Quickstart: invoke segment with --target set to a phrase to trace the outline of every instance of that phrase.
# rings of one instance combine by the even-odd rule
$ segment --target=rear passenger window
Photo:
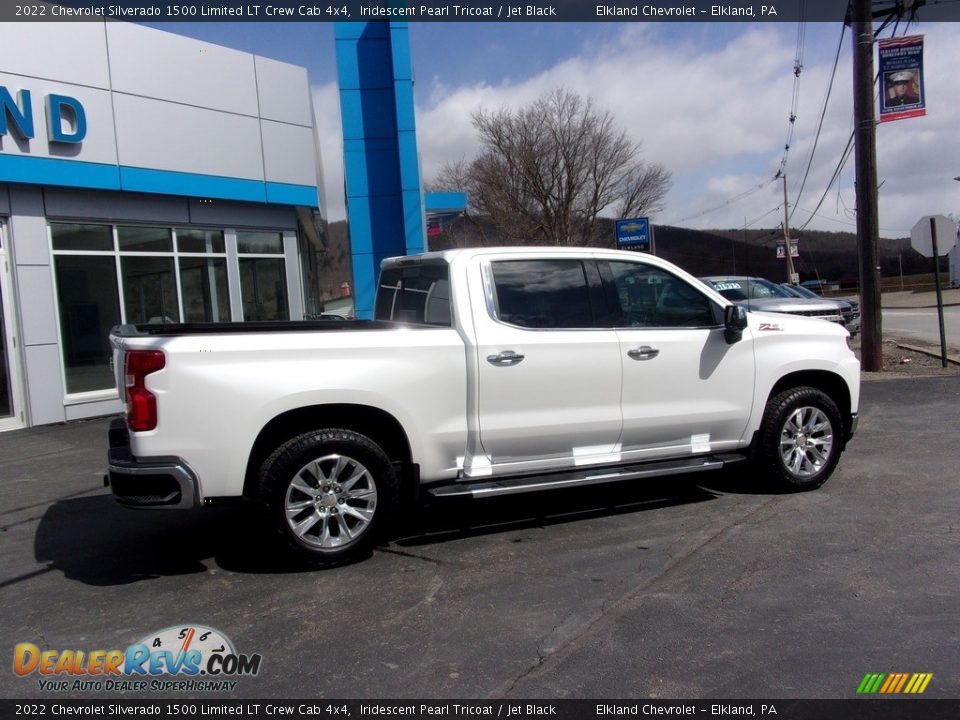
[[[375,319],[427,325],[451,326],[450,291],[448,267],[445,263],[432,265],[418,265],[385,269],[381,274],[376,298]]]
[[[532,260],[500,261],[492,263],[492,268],[496,298],[497,316],[502,322],[526,328],[543,329],[570,329],[595,327],[587,281],[582,261],[557,259],[553,260]]]

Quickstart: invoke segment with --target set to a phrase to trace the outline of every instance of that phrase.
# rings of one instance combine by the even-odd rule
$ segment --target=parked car
[[[754,463],[757,479],[794,491],[816,489],[828,479],[857,427],[861,371],[841,326],[802,317],[745,311],[676,266],[650,255],[593,248],[477,248],[386,259],[382,264],[373,321],[118,326],[110,333],[118,382],[125,390],[127,414],[110,424],[109,485],[121,505],[149,508],[191,508],[243,497],[255,503],[292,552],[314,564],[329,565],[363,557],[408,503],[425,496],[482,498],[714,470],[736,462]]]
[[[762,278],[743,276],[712,276],[701,279],[726,298],[750,310],[785,313],[819,318],[842,324],[843,320],[840,307],[837,303],[823,298],[811,299],[794,297],[776,283]]]
[[[821,279],[811,279],[799,284],[802,286],[809,289],[812,291],[818,291],[821,293],[827,291],[835,291],[840,289],[840,283],[837,281],[833,281]]]
[[[830,300],[838,304],[840,308],[845,328],[850,332],[851,336],[856,335],[860,330],[861,321],[860,316],[860,306],[857,300],[842,298],[831,298]],[[782,282],[781,287],[789,293],[797,297],[818,300],[824,299],[807,288],[800,285],[794,285]]]

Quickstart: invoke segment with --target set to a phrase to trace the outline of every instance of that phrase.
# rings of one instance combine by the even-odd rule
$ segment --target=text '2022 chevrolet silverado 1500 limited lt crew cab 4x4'
[[[602,249],[491,248],[449,251],[389,259],[382,263],[374,321],[120,326],[112,334],[118,378],[126,392],[127,417],[112,424],[108,477],[117,501],[134,507],[191,507],[242,496],[258,503],[295,553],[316,564],[333,564],[365,555],[398,506],[401,488],[415,496],[489,496],[716,469],[734,461],[751,460],[771,483],[796,490],[817,488],[830,476],[858,421],[859,367],[840,325],[802,317],[746,311],[674,265],[652,256]]]

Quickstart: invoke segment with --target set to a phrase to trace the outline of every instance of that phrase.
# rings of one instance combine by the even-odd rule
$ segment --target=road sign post
[[[948,366],[947,360],[946,347],[941,281],[939,269],[939,259],[937,233],[935,218],[930,217],[930,227],[932,246],[936,293],[941,347],[941,359],[943,369]]]
[[[956,241],[956,226],[953,221],[942,215],[924,217],[913,226],[911,233],[911,245],[918,252],[927,257],[932,257],[936,292],[941,351],[941,360],[943,369],[948,366],[946,347],[941,281],[939,267],[939,259],[940,249],[938,241],[938,233],[943,243],[943,251],[948,253]]]

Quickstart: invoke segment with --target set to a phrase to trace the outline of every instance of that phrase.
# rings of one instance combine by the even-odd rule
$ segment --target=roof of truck
[[[637,257],[637,252],[600,247],[585,247],[581,246],[571,247],[549,246],[502,246],[494,247],[458,248],[439,251],[435,251],[411,255],[390,257],[383,260],[381,264],[400,265],[407,263],[414,264],[421,262],[439,261],[452,262],[455,258],[465,259],[477,256],[493,254],[515,254],[520,255],[533,253],[541,256],[552,255],[562,256],[567,255],[581,256],[588,255],[620,255],[626,257]],[[644,258],[659,262],[667,262],[648,254],[643,254]]]

